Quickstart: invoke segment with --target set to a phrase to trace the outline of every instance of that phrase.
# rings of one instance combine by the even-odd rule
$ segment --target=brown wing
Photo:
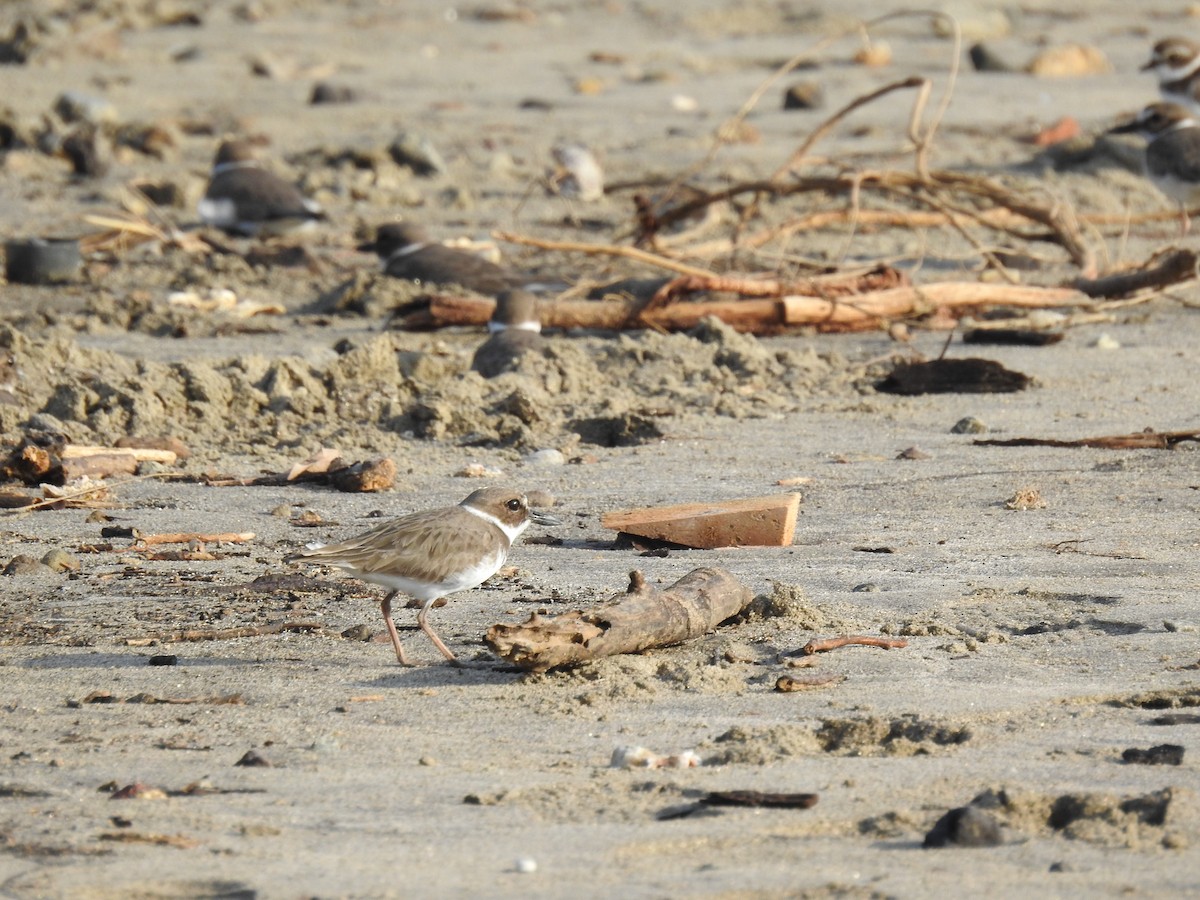
[[[476,255],[437,244],[429,244],[417,252],[392,258],[385,267],[388,274],[396,277],[437,284],[456,283],[463,287],[484,294],[493,294],[511,287],[519,280],[502,268]]]
[[[312,218],[316,215],[304,196],[296,186],[269,172],[254,167],[227,171],[217,176],[206,191],[206,198],[216,200],[237,197],[239,218],[248,221],[268,221],[274,219]]]
[[[447,552],[477,560],[484,549],[474,537],[478,536],[480,520],[460,507],[452,507],[415,513],[383,524],[348,540],[301,552],[293,558],[350,569],[364,575],[373,573],[398,575],[418,580],[439,581],[444,575]],[[494,525],[484,532],[489,541],[503,535]]]

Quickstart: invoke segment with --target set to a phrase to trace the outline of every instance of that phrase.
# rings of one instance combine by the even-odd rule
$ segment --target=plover
[[[280,234],[308,226],[325,215],[320,205],[304,196],[296,186],[264,168],[258,163],[248,142],[235,140],[223,142],[217,152],[206,193],[198,205],[198,214],[205,223],[232,233],[252,236],[262,234]]]
[[[541,334],[541,324],[538,316],[536,296],[526,291],[512,288],[497,295],[495,308],[488,324],[489,337],[474,353],[471,369],[486,378],[492,378],[514,369],[523,355],[533,352],[542,352],[546,346],[546,340]]]
[[[392,600],[403,592],[422,602],[416,622],[450,663],[459,662],[427,622],[428,610],[441,598],[453,593],[476,587],[496,573],[504,563],[513,542],[531,523],[547,526],[562,526],[560,519],[530,509],[525,495],[507,488],[491,487],[474,491],[457,506],[417,512],[384,523],[356,537],[325,546],[314,545],[284,560],[336,566],[363,580],[389,589],[380,606],[399,664],[409,665],[391,615]]]
[[[357,249],[366,252],[375,252],[383,260],[384,270],[390,276],[428,284],[443,285],[455,284],[477,293],[493,296],[507,289],[522,286],[525,279],[475,254],[449,247],[430,239],[425,229],[414,223],[395,223],[379,226],[374,241],[362,244]]]
[[[1153,71],[1158,78],[1160,93],[1165,101],[1177,103],[1185,106],[1194,112],[1200,112],[1200,44],[1185,38],[1173,37],[1160,40],[1153,46],[1151,59],[1141,67],[1141,71]]]
[[[1154,185],[1165,195],[1180,205],[1182,227],[1185,234],[1190,228],[1189,210],[1200,205],[1200,119],[1194,118],[1184,106],[1172,103],[1158,102],[1149,105],[1131,120],[1109,130],[1113,133],[1138,133],[1149,141],[1145,154],[1146,173]]]

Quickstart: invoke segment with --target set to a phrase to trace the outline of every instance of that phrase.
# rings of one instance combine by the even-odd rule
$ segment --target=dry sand
[[[1197,428],[1194,289],[1121,311],[1049,348],[986,348],[985,354],[1037,380],[1022,394],[896,398],[871,387],[899,348],[881,333],[751,339],[711,325],[692,335],[563,335],[553,356],[488,384],[466,372],[478,330],[419,334],[385,330],[387,312],[406,296],[351,246],[375,224],[400,216],[424,221],[440,236],[486,237],[493,227],[573,240],[616,241],[630,226],[629,189],[584,207],[547,195],[541,186],[555,141],[585,141],[604,161],[610,184],[668,177],[703,159],[713,134],[776,65],[881,4],[653,3],[504,4],[134,3],[110,1],[72,12],[74,4],[5,4],[0,32],[31,16],[44,26],[29,65],[0,67],[5,102],[30,130],[65,89],[109,99],[122,123],[161,123],[176,137],[162,160],[120,150],[104,179],[71,182],[64,162],[29,150],[8,153],[0,180],[5,235],[79,233],[79,214],[113,209],[130,179],[172,180],[193,203],[221,132],[269,135],[265,156],[325,202],[332,219],[307,240],[317,272],[144,248],[90,263],[85,279],[61,288],[5,287],[1,338],[21,373],[10,404],[0,404],[6,441],[37,423],[83,442],[167,432],[191,446],[187,474],[276,472],[326,444],[355,459],[391,455],[401,472],[395,493],[353,496],[311,486],[222,488],[146,479],[117,487],[111,523],[148,533],[254,531],[257,539],[204,562],[145,561],[124,542],[92,554],[102,526],[78,508],[3,519],[3,559],[64,549],[81,561],[79,572],[0,578],[0,896],[22,898],[589,896],[1183,896],[1200,891],[1197,724],[1158,724],[1200,705],[1196,551],[1200,477],[1192,444],[1173,452],[981,447],[951,426],[974,415],[997,437],[1060,437]],[[1089,211],[1151,211],[1165,204],[1134,172],[1103,162],[1062,173],[1034,165],[1019,137],[1070,113],[1093,133],[1155,98],[1153,79],[1135,72],[1156,37],[1200,28],[1173,3],[1027,3],[1021,7],[949,3],[970,24],[1007,12],[1013,29],[991,44],[1019,64],[1043,44],[1087,40],[1109,56],[1113,73],[1066,80],[962,72],[933,163],[987,173]],[[300,543],[344,537],[385,516],[458,500],[481,482],[456,475],[473,462],[558,498],[561,543],[521,543],[507,573],[431,614],[444,639],[478,664],[449,669],[401,610],[397,617],[420,668],[397,668],[388,645],[340,635],[383,632],[371,589],[336,576],[263,582]],[[489,664],[479,640],[489,624],[591,604],[621,589],[631,568],[663,584],[706,564],[727,567],[783,614],[723,628],[691,644],[536,677]],[[943,86],[951,46],[918,16],[879,29],[896,58],[883,70],[852,65],[853,36],[816,50],[817,69],[788,76],[749,117],[760,139],[727,147],[696,178],[704,186],[769,174],[829,111],[886,82],[919,72]],[[662,559],[615,548],[599,517],[621,507],[771,494],[788,478],[805,478],[797,539],[791,548],[674,552]],[[979,254],[952,230],[806,234],[790,251],[824,261],[894,260],[921,280],[975,277]],[[861,110],[817,147],[839,164],[905,168],[906,95]],[[846,676],[840,684],[797,694],[772,690],[788,656],[811,638],[849,632],[908,636],[906,650],[844,649],[820,658],[818,672]],[[943,813],[981,796],[1003,828],[1001,847],[925,850],[921,839]],[[245,324],[165,306],[172,289],[226,287],[289,312]],[[659,817],[712,790],[818,792],[811,810],[703,810],[682,818]],[[655,274],[620,262],[501,248],[509,264],[576,280]],[[1143,259],[1178,236],[1171,221],[1087,237],[1109,263]],[[284,621],[320,621],[322,631],[144,646],[147,636]],[[386,147],[402,129],[427,137],[448,161],[446,173],[422,179],[388,161]],[[626,771],[607,765],[618,745],[700,754],[699,768]],[[779,91],[802,76],[822,82],[826,111],[782,112]],[[1124,764],[1123,749],[1183,744],[1181,767]],[[363,99],[340,107],[305,105],[319,76],[356,89]],[[1061,251],[1046,243],[1034,281],[1053,285],[1076,275]],[[614,446],[586,442],[610,419],[643,438]],[[1025,487],[1041,492],[1044,509],[1008,510],[1005,500]],[[118,801],[111,791],[137,782],[170,794]],[[936,357],[945,335],[917,330],[913,348]],[[573,464],[534,465],[528,453],[559,448]],[[325,524],[300,529],[289,514],[315,510]],[[177,654],[178,666],[149,667],[156,654]],[[235,766],[252,749],[271,766]],[[277,77],[252,76],[250,59],[269,65]],[[201,24],[163,24],[191,10]]]

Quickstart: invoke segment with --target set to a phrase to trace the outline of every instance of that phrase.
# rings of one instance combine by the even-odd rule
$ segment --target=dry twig
[[[885,649],[898,649],[907,647],[908,641],[898,638],[887,638],[858,635],[850,635],[827,639],[813,640],[804,645],[800,652],[805,655],[810,655],[852,645],[858,645],[874,647]]]

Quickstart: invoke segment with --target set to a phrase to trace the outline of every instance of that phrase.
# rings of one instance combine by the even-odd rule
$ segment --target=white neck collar
[[[423,249],[429,245],[428,242],[417,242],[397,249],[389,254],[388,261],[409,255]]]
[[[536,333],[541,333],[541,326],[540,322],[534,321],[527,321],[516,323],[503,323],[492,321],[488,321],[488,333],[495,334],[508,330],[525,331]]]
[[[253,160],[236,160],[218,164],[213,167],[211,175],[215,177],[226,172],[244,168],[258,168],[259,164]]]
[[[502,531],[506,536],[510,545],[526,528],[530,521],[528,517],[517,525],[507,525],[494,516],[470,506],[464,506],[463,508],[484,521],[494,525]]]

